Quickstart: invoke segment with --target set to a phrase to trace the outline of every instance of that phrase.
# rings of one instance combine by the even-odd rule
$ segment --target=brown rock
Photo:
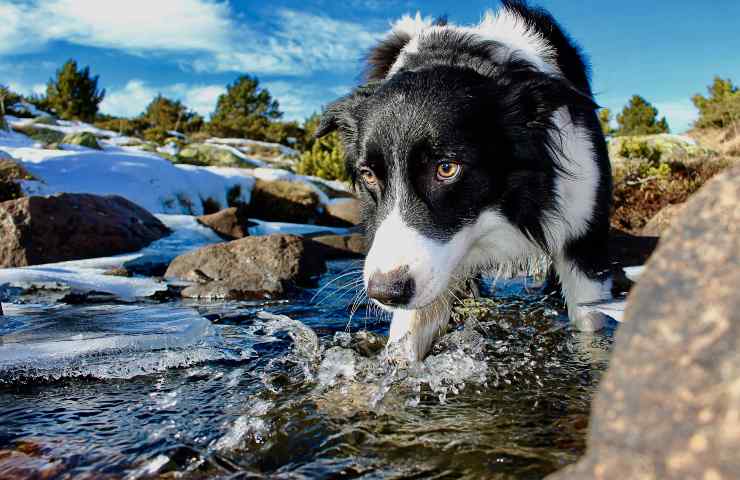
[[[611,364],[593,404],[587,454],[580,462],[548,478],[555,479],[721,479],[740,478],[740,356],[740,296],[737,292],[740,276],[740,168],[735,167],[710,181],[692,198],[665,233],[629,299],[624,322],[618,333]]]
[[[641,235],[657,237],[661,236],[674,220],[683,208],[684,204],[672,204],[661,209],[656,215],[652,217],[641,231]]]
[[[112,255],[136,251],[170,233],[166,226],[144,209],[122,197],[116,196],[101,196],[86,194],[62,194],[49,197],[29,197],[0,202],[0,267],[14,267]]]
[[[363,235],[359,234],[350,234],[348,235],[325,235],[313,237],[310,240],[316,243],[320,253],[325,259],[351,258],[364,256],[367,252],[367,246]]]
[[[353,198],[343,198],[338,201],[328,205],[319,223],[323,225],[336,226],[352,226],[360,224],[362,220],[362,205],[359,199]]]
[[[274,235],[244,238],[226,243],[207,246],[177,257],[168,267],[165,277],[195,282],[195,284],[184,289],[183,296],[191,298],[221,298],[232,299],[275,298],[284,294],[291,286],[306,284],[312,277],[325,271],[325,263],[308,242],[296,235]]]
[[[248,230],[248,225],[247,212],[245,208],[230,207],[211,214],[197,217],[198,222],[210,228],[221,237],[227,240],[231,240],[243,238],[249,235]]]
[[[300,182],[278,181],[266,181],[257,179],[248,208],[248,217],[269,221],[274,221],[296,223],[315,223],[319,216],[320,201],[316,192],[306,185]]]

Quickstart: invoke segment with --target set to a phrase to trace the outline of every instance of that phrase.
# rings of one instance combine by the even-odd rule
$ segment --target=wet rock
[[[83,146],[88,148],[100,150],[101,148],[99,144],[95,135],[89,132],[78,132],[69,134],[68,134],[62,139],[60,143],[70,145],[74,145]]]
[[[0,450],[0,480],[31,479],[42,480],[54,478],[58,477],[64,470],[64,466],[62,461],[49,458],[43,454],[42,447],[34,442],[26,441],[22,441],[17,444],[14,450],[6,449]]]
[[[300,182],[280,181],[265,181],[258,178],[252,193],[248,213],[248,217],[269,221],[297,223],[315,223],[319,217],[320,200],[315,191],[308,186]]]
[[[247,216],[248,212],[246,208],[233,207],[224,209],[212,214],[197,217],[197,221],[203,225],[209,227],[218,235],[226,240],[232,240],[242,238],[249,236],[248,230],[249,224]]]
[[[355,198],[343,198],[328,205],[320,222],[322,225],[337,226],[341,227],[348,226],[352,226],[360,224],[362,220],[361,212],[362,212],[361,202]]]
[[[120,196],[101,196],[86,194],[65,194],[47,197],[27,197],[0,203],[0,267],[17,267],[85,258],[101,257],[136,251],[170,233],[166,226],[144,209]]]
[[[683,208],[684,204],[671,204],[673,205],[668,205],[660,210],[656,215],[651,218],[642,230],[640,235],[658,237],[667,229]]]
[[[170,265],[165,274],[166,278],[175,278],[195,283],[184,289],[182,295],[189,298],[215,298],[238,299],[271,298],[282,296],[291,286],[308,284],[312,277],[325,271],[325,262],[314,250],[309,242],[304,241],[301,237],[290,235],[271,235],[256,237],[248,237],[222,244],[211,245],[177,257]]]
[[[740,296],[736,293],[740,278],[740,207],[740,167],[735,167],[707,183],[688,203],[666,232],[629,299],[624,322],[618,333],[611,364],[593,404],[587,454],[579,463],[549,478],[554,479],[705,479],[740,478],[740,366]]]
[[[323,257],[327,259],[352,258],[363,257],[367,252],[367,248],[364,236],[360,234],[350,234],[346,235],[324,235],[313,237],[310,240],[316,244],[318,250]]]

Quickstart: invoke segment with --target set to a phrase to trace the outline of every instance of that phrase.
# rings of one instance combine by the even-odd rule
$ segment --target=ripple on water
[[[605,365],[613,333],[590,335],[571,331],[557,306],[518,290],[513,296],[461,307],[455,328],[442,338],[424,363],[409,365],[390,360],[383,346],[386,325],[369,323],[370,331],[346,331],[346,302],[339,297],[315,309],[302,299],[270,306],[251,304],[171,305],[22,308],[14,312],[12,324],[0,325],[0,378],[7,382],[0,387],[0,448],[20,449],[19,442],[36,441],[40,458],[66,459],[60,469],[71,477],[93,471],[119,478],[146,478],[166,474],[182,478],[229,477],[242,472],[250,478],[392,477],[539,478],[577,459],[583,450],[590,399]],[[19,347],[21,341],[32,346],[28,351]],[[258,313],[266,307],[275,314]]]

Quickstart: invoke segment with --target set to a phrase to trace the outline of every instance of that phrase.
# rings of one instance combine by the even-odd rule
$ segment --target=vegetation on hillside
[[[614,131],[614,135],[645,135],[663,133],[669,133],[669,128],[667,121],[664,116],[658,121],[658,110],[642,97],[634,94],[620,114],[617,115],[618,128]]]
[[[46,92],[46,103],[60,118],[70,120],[80,120],[86,122],[93,122],[98,112],[99,106],[105,95],[105,90],[98,89],[98,76],[91,77],[89,67],[79,70],[75,60],[68,60],[56,73],[56,77],[49,80]]]
[[[721,128],[726,128],[731,126],[735,129],[740,122],[740,92],[730,79],[723,79],[717,76],[709,87],[707,87],[708,95],[707,97],[697,94],[692,97],[692,101],[699,111],[699,118],[696,123],[696,127],[701,128],[708,128],[712,127]]]

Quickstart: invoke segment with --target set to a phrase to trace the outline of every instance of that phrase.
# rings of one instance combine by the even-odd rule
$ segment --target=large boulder
[[[139,250],[150,243],[170,233],[167,227],[147,211],[127,199],[117,196],[101,196],[86,194],[61,194],[49,197],[26,197],[0,203],[0,267],[15,267],[120,254]]]
[[[49,146],[56,145],[64,139],[65,135],[64,133],[48,128],[44,128],[43,126],[38,126],[32,125],[21,125],[12,127],[14,131],[25,135],[45,146]]]
[[[312,188],[301,182],[281,181],[268,181],[257,179],[250,199],[248,217],[269,221],[296,223],[316,223],[320,214],[319,210],[321,206],[319,196]]]
[[[739,165],[708,182],[687,204],[676,220],[665,233],[628,300],[624,323],[618,332],[610,366],[593,403],[587,453],[581,461],[549,478],[558,480],[601,479],[721,479],[740,478],[740,308],[740,296],[737,291],[740,279],[740,170]]]
[[[640,235],[647,236],[652,236],[657,237],[661,236],[679,214],[683,208],[684,204],[671,204],[664,207],[655,215],[650,219],[642,230]]]
[[[78,132],[68,134],[61,140],[60,144],[75,145],[100,150],[101,148],[99,144],[95,135],[89,132]]]
[[[310,243],[297,236],[279,234],[259,237],[248,237],[226,243],[207,246],[177,257],[170,265],[165,274],[166,278],[185,280],[194,283],[183,290],[182,295],[189,298],[234,299],[276,298],[285,294],[292,286],[308,284],[313,277],[325,271],[325,263],[322,257],[315,252]]]
[[[180,150],[176,157],[177,162],[203,166],[237,167],[248,168],[256,168],[258,164],[250,161],[234,152],[234,150],[226,146],[222,146],[206,144],[190,144]]]

